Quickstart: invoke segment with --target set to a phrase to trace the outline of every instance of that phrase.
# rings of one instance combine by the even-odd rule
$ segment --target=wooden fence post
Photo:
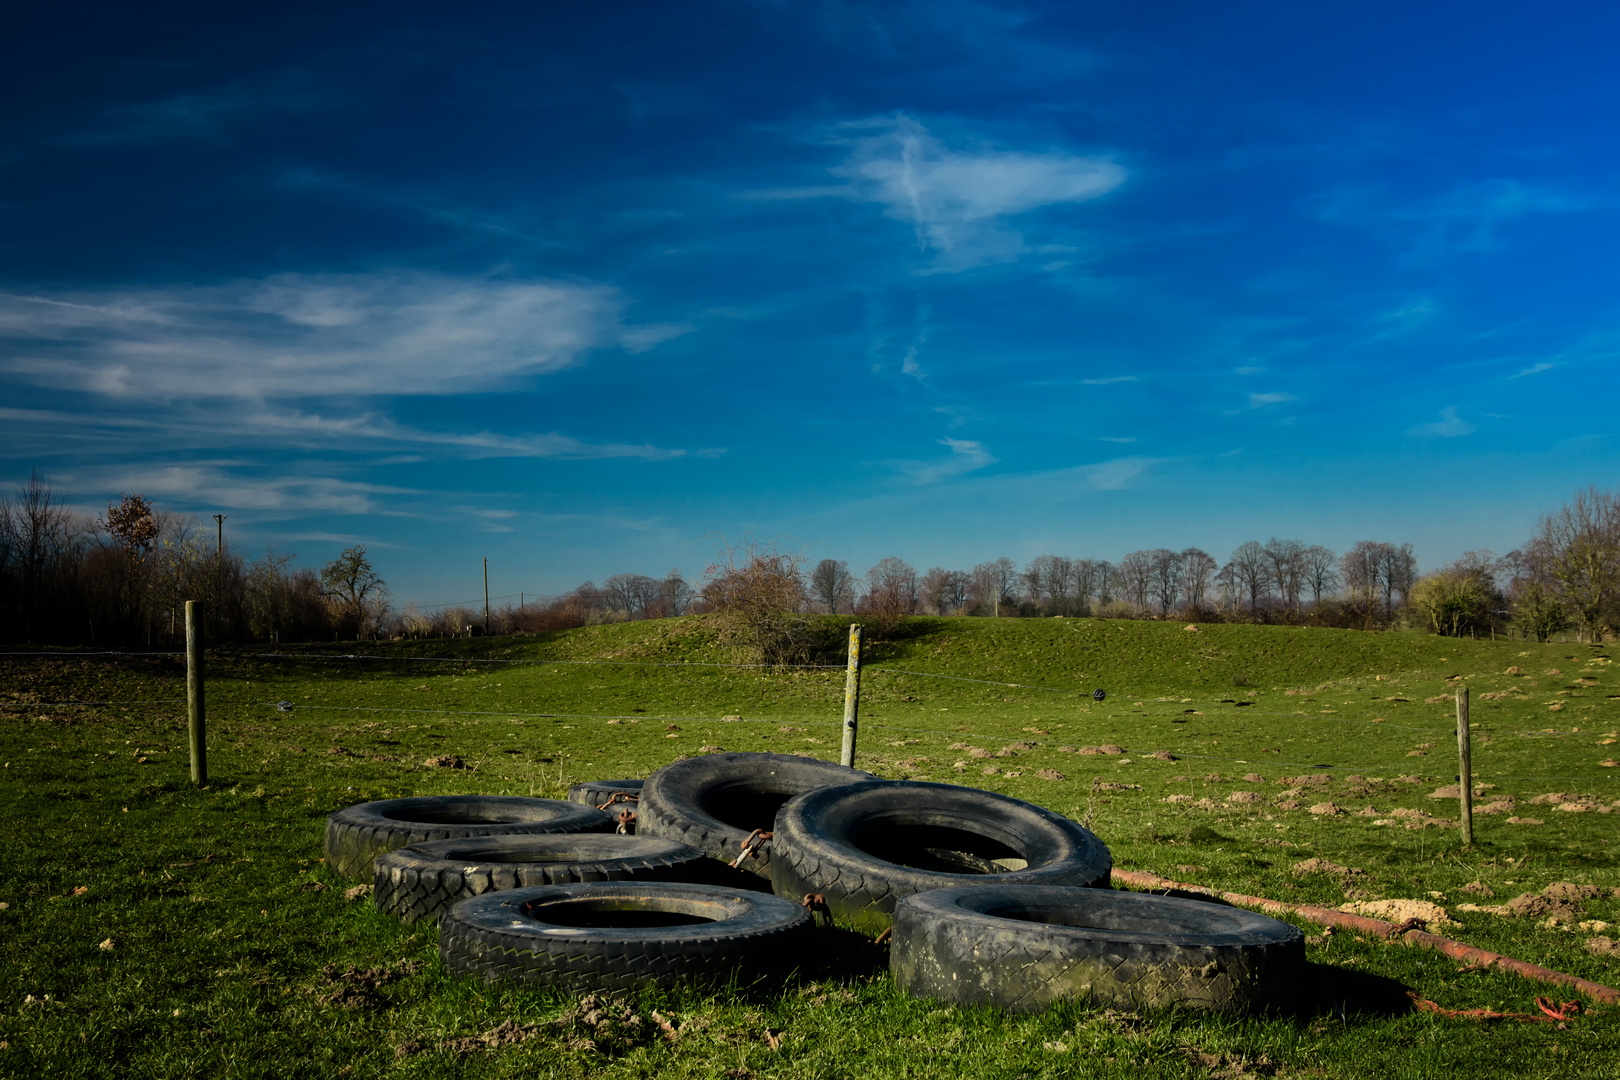
[[[1471,751],[1471,743],[1469,727],[1469,690],[1465,687],[1459,687],[1456,692],[1457,730],[1459,761],[1459,785],[1462,840],[1465,846],[1473,846]]]
[[[847,767],[854,767],[858,719],[858,703],[860,682],[862,629],[861,624],[851,624],[849,634],[841,764]]]
[[[206,723],[201,615],[199,602],[187,600],[184,607],[185,623],[187,670],[186,680],[188,728],[191,779],[197,786],[207,785],[206,741]]]

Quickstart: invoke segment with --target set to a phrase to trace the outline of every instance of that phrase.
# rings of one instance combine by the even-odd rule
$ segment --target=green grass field
[[[189,785],[179,658],[0,657],[0,823],[9,839],[0,897],[0,1076],[91,1076],[958,1077],[1129,1076],[1620,1076],[1620,1008],[1601,1007],[1566,1025],[1447,1018],[1409,1009],[1407,989],[1448,1008],[1534,1013],[1536,994],[1567,1000],[1572,992],[1461,966],[1438,954],[1311,927],[1312,989],[1292,1014],[1231,1021],[1173,1014],[1136,1018],[1073,1007],[1030,1018],[958,1011],[897,994],[880,951],[835,930],[812,965],[787,985],[644,996],[631,1006],[643,1022],[656,1009],[678,1032],[671,1040],[650,1022],[586,1028],[574,1003],[532,990],[490,990],[439,969],[432,928],[403,928],[345,892],[320,864],[323,818],[338,806],[382,797],[469,792],[560,797],[572,781],[636,776],[711,747],[837,757],[844,671],[703,667],[735,659],[701,618],[584,628],[546,637],[407,643],[314,648],[272,658],[225,652],[209,659],[210,787]],[[1620,883],[1620,767],[1620,685],[1606,649],[1293,628],[1072,620],[922,620],[867,653],[858,765],[881,775],[975,785],[1044,804],[1087,824],[1111,846],[1116,866],[1297,903],[1409,899],[1436,902],[1458,923],[1441,934],[1610,985],[1620,984],[1620,958],[1589,950],[1588,940],[1620,937]],[[1476,847],[1461,847],[1454,800],[1428,797],[1457,773],[1453,689],[1471,688],[1477,804],[1504,808],[1476,818]],[[1566,924],[1457,908],[1500,904],[1561,881],[1602,887]],[[1360,873],[1295,873],[1314,858]],[[459,756],[469,769],[424,766],[438,756]]]

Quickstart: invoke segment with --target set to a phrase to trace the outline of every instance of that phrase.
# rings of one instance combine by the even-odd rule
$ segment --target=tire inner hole
[[[852,837],[856,846],[874,857],[913,869],[952,874],[997,874],[1025,869],[1028,864],[1020,852],[992,838],[965,830],[944,826],[916,824],[887,824]]]
[[[732,787],[718,789],[708,794],[701,806],[706,812],[726,825],[746,831],[773,829],[777,812],[796,792],[784,792]]]
[[[548,924],[572,928],[603,928],[636,929],[698,925],[720,921],[726,914],[714,905],[687,903],[671,898],[626,898],[622,899],[592,899],[529,906],[525,911],[526,915]]]

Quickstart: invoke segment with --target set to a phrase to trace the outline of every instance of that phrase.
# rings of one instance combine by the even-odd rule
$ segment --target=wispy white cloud
[[[277,113],[306,112],[331,105],[332,92],[315,85],[305,73],[287,70],[267,79],[238,81],[197,91],[115,106],[102,113],[83,130],[64,134],[53,140],[58,146],[95,147],[216,138],[233,126],[251,119]]]
[[[299,412],[284,413],[261,411],[242,414],[236,426],[256,433],[298,438],[311,443],[350,443],[361,440],[428,445],[444,450],[455,450],[470,458],[551,458],[569,460],[617,458],[637,458],[645,460],[668,460],[690,456],[709,458],[724,455],[724,448],[668,448],[645,444],[593,443],[554,432],[511,435],[489,432],[445,432],[404,425],[372,413],[338,417]]]
[[[1122,185],[1127,170],[1109,158],[1071,154],[1063,151],[1028,152],[979,146],[968,148],[949,146],[914,117],[903,114],[841,124],[830,139],[848,150],[846,162],[832,171],[846,183],[749,193],[756,198],[838,197],[880,204],[887,216],[911,224],[919,250],[935,253],[938,269],[957,270],[988,263],[1014,260],[1028,249],[1020,233],[1008,226],[1007,220],[1045,207],[1093,200]]]
[[[1452,438],[1470,435],[1477,430],[1474,425],[1460,418],[1457,406],[1449,406],[1439,411],[1439,420],[1415,425],[1408,429],[1406,435],[1423,438]]]
[[[667,325],[626,325],[620,317],[626,300],[611,287],[558,281],[513,281],[401,271],[396,273],[288,275],[220,284],[41,295],[0,294],[0,369],[28,382],[114,397],[147,400],[214,398],[268,399],[334,395],[439,395],[484,391],[516,378],[573,367],[595,349],[645,350],[684,331]]]
[[[232,471],[242,463],[214,461],[161,466],[99,467],[65,475],[63,480],[79,490],[133,491],[183,507],[198,505],[276,513],[400,514],[400,499],[424,494],[413,489],[350,481],[329,477],[284,477],[260,479]]]
[[[1139,381],[1140,376],[1128,375],[1111,376],[1081,379],[1080,384],[1085,385],[1102,386]]]
[[[1397,203],[1387,193],[1362,189],[1340,189],[1319,199],[1316,216],[1331,223],[1372,228],[1403,249],[1406,262],[1431,265],[1458,256],[1476,255],[1503,249],[1502,226],[1532,215],[1573,213],[1592,209],[1593,201],[1564,191],[1511,178],[1499,178],[1462,185],[1428,200]]]
[[[975,471],[997,461],[980,441],[955,439],[947,437],[936,441],[950,449],[951,455],[945,459],[931,462],[918,462],[906,463],[905,470],[910,480],[917,484],[934,484],[948,478]]]
[[[1540,362],[1524,368],[1510,377],[1510,379],[1517,379],[1541,373],[1553,369],[1556,365],[1550,362]]]
[[[1081,467],[1080,472],[1088,485],[1095,490],[1120,490],[1129,486],[1149,469],[1159,463],[1158,459],[1143,457],[1127,457]]]
[[[1288,403],[1297,400],[1296,395],[1285,392],[1266,392],[1248,394],[1250,409],[1257,409],[1263,408],[1273,405]]]

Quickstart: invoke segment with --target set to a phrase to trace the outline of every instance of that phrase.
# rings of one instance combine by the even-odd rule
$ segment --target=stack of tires
[[[790,755],[730,753],[681,760],[639,780],[576,785],[568,801],[468,796],[389,800],[346,808],[329,817],[326,841],[328,867],[354,882],[371,881],[376,906],[406,921],[438,920],[441,958],[450,970],[487,980],[538,982],[578,993],[779,974],[809,957],[812,911],[866,934],[892,932],[889,961],[897,982],[910,993],[957,1003],[1031,1012],[1067,998],[1130,1009],[1177,1007],[1237,1013],[1288,999],[1303,967],[1303,935],[1286,923],[1215,904],[1110,890],[1111,853],[1095,835],[1054,811],[999,794],[955,785],[881,780],[857,770]]]

